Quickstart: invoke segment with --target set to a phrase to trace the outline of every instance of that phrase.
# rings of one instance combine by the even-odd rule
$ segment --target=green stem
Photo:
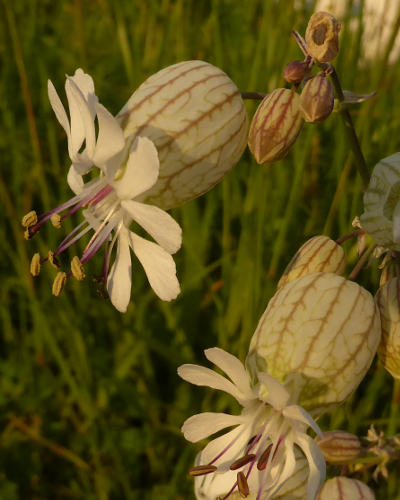
[[[345,130],[352,150],[354,155],[357,167],[363,182],[364,190],[368,187],[370,176],[361,148],[350,112],[345,106],[342,106],[339,112],[345,126]],[[339,101],[343,102],[345,99],[339,78],[333,66],[321,63],[320,65],[323,69],[328,70],[334,88]]]
[[[390,416],[387,434],[390,436],[395,434],[400,426],[400,380],[394,378],[394,383],[392,397]]]

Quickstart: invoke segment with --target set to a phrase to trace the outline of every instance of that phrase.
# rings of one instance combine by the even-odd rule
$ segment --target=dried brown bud
[[[339,34],[341,26],[337,19],[327,12],[317,12],[312,15],[307,26],[305,37],[308,53],[316,60],[320,62],[329,62],[335,58],[339,50]]]
[[[286,81],[293,84],[298,84],[305,78],[309,71],[307,62],[295,60],[288,63],[284,69],[283,75]]]
[[[372,490],[364,483],[360,481],[342,476],[340,477],[335,477],[327,481],[323,486],[316,500],[375,500],[375,496]]]
[[[299,103],[299,95],[293,91],[288,89],[280,88],[274,90],[263,99],[256,112],[251,123],[248,141],[249,148],[258,163],[273,162],[280,160],[286,155],[296,140],[303,123],[303,119],[300,112]]]
[[[319,73],[319,74],[309,79],[306,83],[301,93],[299,101],[301,113],[306,122],[313,123],[317,123],[326,119],[332,112],[334,105],[334,93],[332,85],[324,73]]]
[[[394,278],[379,289],[375,299],[380,312],[382,332],[381,340],[377,350],[378,357],[385,368],[394,378],[400,379],[400,278]]]
[[[345,270],[346,264],[345,256],[343,248],[330,238],[326,236],[319,235],[312,238],[305,242],[296,253],[286,268],[281,278],[278,283],[278,288],[293,280],[303,276],[320,272],[325,272],[338,274],[342,274]]]
[[[357,436],[344,431],[330,431],[324,433],[322,437],[317,436],[316,440],[327,462],[334,465],[345,465],[358,457],[361,449],[361,442]]]

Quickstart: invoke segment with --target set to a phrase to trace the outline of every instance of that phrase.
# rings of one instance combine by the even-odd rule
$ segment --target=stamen
[[[84,280],[85,276],[83,265],[77,256],[74,256],[71,262],[71,271],[73,276],[79,281],[80,281]]]
[[[26,228],[28,228],[35,225],[37,223],[38,219],[36,212],[36,211],[33,210],[29,212],[22,218],[22,226]]]
[[[267,465],[268,460],[273,446],[271,443],[264,451],[261,455],[258,461],[257,465],[257,469],[260,470],[260,471],[265,469]]]
[[[217,467],[212,465],[201,465],[191,468],[189,471],[189,475],[193,477],[204,475],[215,472],[217,469]]]
[[[32,258],[30,266],[30,271],[33,276],[38,276],[40,272],[41,263],[40,262],[40,255],[39,253],[35,253]]]
[[[238,490],[240,494],[243,498],[249,496],[250,492],[247,480],[243,472],[241,470],[237,475],[237,480]]]
[[[61,217],[58,213],[54,213],[51,217],[50,220],[53,226],[58,229],[61,228]]]
[[[48,260],[52,266],[56,268],[60,268],[61,266],[60,262],[59,261],[55,256],[55,254],[53,251],[49,250],[48,255]]]
[[[52,290],[52,294],[55,296],[59,296],[63,289],[65,285],[67,278],[67,276],[65,272],[59,272],[56,276],[56,277],[53,283]]]
[[[24,238],[25,240],[29,240],[34,236],[35,232],[32,232],[28,227],[24,232]]]
[[[238,459],[230,465],[230,470],[236,470],[251,462],[255,459],[256,455],[254,454],[248,454]]]

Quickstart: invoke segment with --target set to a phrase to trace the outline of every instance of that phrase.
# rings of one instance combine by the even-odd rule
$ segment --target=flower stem
[[[346,106],[341,106],[339,112],[345,126],[345,130],[354,156],[359,173],[362,179],[364,190],[368,187],[370,176],[355,129],[353,121],[350,113]],[[330,64],[320,63],[319,66],[324,69],[327,70],[339,101],[341,104],[345,99],[345,97],[340,82],[339,78],[334,67]]]

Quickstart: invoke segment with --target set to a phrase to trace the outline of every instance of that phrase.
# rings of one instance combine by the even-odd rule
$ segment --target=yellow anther
[[[53,226],[58,229],[61,228],[61,218],[59,214],[56,213],[51,216],[50,220]]]
[[[52,288],[52,294],[55,296],[59,296],[63,289],[65,285],[67,278],[67,276],[65,272],[58,272],[56,276],[53,283]]]
[[[40,255],[39,253],[35,253],[32,258],[30,266],[30,271],[33,276],[37,276],[39,275],[41,266],[40,261]]]
[[[22,226],[26,228],[28,228],[36,224],[38,220],[36,212],[33,210],[29,212],[22,218]]]
[[[79,281],[80,281],[84,280],[85,276],[83,265],[80,260],[76,255],[72,260],[71,263],[71,271],[74,277]]]
[[[26,240],[30,240],[32,237],[33,236],[30,230],[29,229],[28,227],[24,232],[24,237]]]
[[[48,253],[48,260],[53,267],[57,268],[61,267],[60,263],[56,257],[55,256],[53,251],[49,250]]]

